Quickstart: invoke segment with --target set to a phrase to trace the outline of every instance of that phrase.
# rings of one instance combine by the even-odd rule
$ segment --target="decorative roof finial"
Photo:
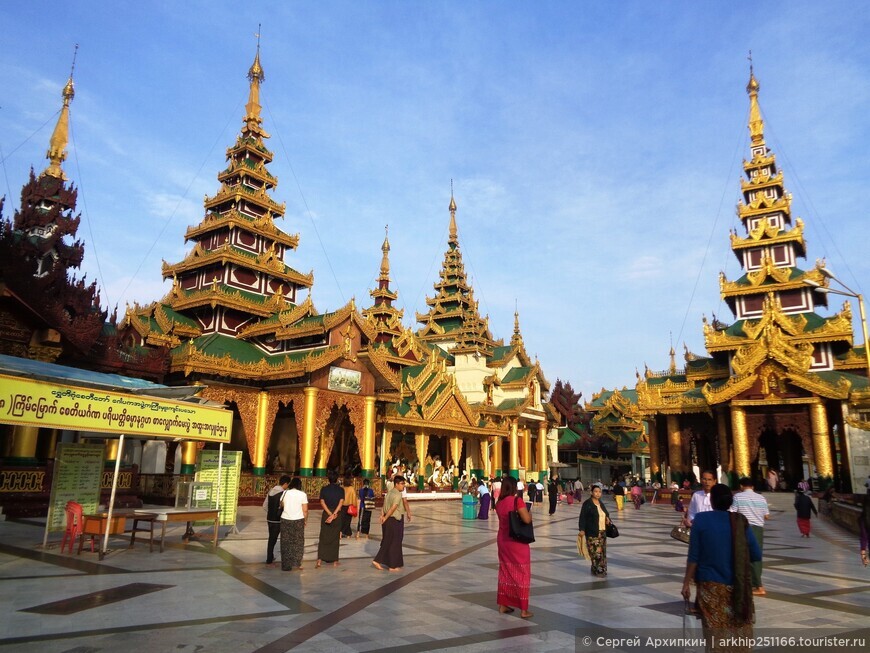
[[[749,127],[752,145],[755,146],[764,144],[763,127],[763,121],[761,115],[760,107],[758,103],[758,93],[760,89],[760,85],[754,75],[752,56],[750,50],[748,59],[750,63],[750,78],[746,88],[748,94],[750,98]]]
[[[67,180],[60,166],[67,156],[66,149],[69,139],[69,108],[75,94],[73,76],[78,47],[80,47],[76,44],[69,78],[62,91],[63,105],[56,125],[50,140],[49,149],[46,154],[49,164],[42,174],[54,177],[63,180]]]
[[[260,62],[260,25],[258,25],[258,31],[255,35],[257,38],[257,49],[254,61],[249,70],[247,77],[250,82],[249,98],[247,104],[245,105],[246,113],[244,120],[245,125],[242,132],[247,131],[266,137],[269,137],[261,130],[260,123],[262,122],[261,115],[261,106],[259,102],[259,86],[265,79],[264,72]]]
[[[450,214],[451,214],[449,230],[449,238],[448,242],[451,244],[458,244],[457,228],[455,216],[457,206],[454,198],[453,187],[453,181],[451,178],[451,197],[449,207]]]
[[[524,345],[520,329],[518,309],[516,305],[517,303],[515,298],[514,331],[511,340],[511,345],[518,348],[522,349]]]
[[[380,271],[379,281],[385,281],[389,282],[389,270],[390,272],[389,259],[390,245],[388,239],[388,225],[385,225],[385,238],[381,247],[383,254]]]

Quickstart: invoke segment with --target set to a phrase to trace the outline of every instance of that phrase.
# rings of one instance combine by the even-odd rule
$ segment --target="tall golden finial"
[[[449,206],[449,210],[451,215],[449,229],[449,238],[448,242],[451,244],[458,244],[457,226],[456,223],[455,215],[457,207],[454,197],[453,188],[453,181],[451,178],[451,197]]]
[[[517,306],[517,302],[515,299],[514,328],[513,334],[511,340],[511,345],[519,348],[523,348],[523,341],[520,329],[518,309]]]
[[[672,343],[670,349],[669,353],[670,359],[669,373],[672,375],[676,374],[677,367],[676,366],[676,353]]]
[[[383,255],[380,270],[379,281],[385,281],[389,282],[389,271],[390,273],[389,259],[390,245],[388,239],[388,224],[385,227],[385,238],[382,245],[382,249]]]
[[[46,154],[49,164],[43,174],[63,180],[67,180],[60,165],[67,157],[66,149],[69,139],[69,108],[75,94],[73,79],[77,51],[79,46],[76,44],[69,78],[62,91],[63,105],[56,125],[50,140],[50,146]]]
[[[246,105],[245,128],[248,131],[255,132],[267,137],[268,135],[263,132],[260,127],[261,120],[261,106],[259,102],[259,89],[260,85],[265,79],[264,72],[260,62],[260,29],[261,25],[258,25],[258,31],[255,35],[257,38],[257,49],[254,61],[248,72],[247,78],[250,82],[249,98]]]
[[[748,58],[750,63],[750,78],[746,88],[748,94],[750,98],[749,127],[751,137],[751,141],[753,146],[764,144],[763,125],[760,108],[758,101],[758,93],[760,89],[760,85],[754,76],[754,73],[751,50],[750,49]]]

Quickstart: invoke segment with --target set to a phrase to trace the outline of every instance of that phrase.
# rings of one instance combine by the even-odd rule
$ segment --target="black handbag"
[[[535,542],[533,523],[526,523],[520,518],[515,502],[515,510],[510,512],[509,517],[509,537],[518,542],[528,544]]]
[[[605,534],[607,538],[615,538],[619,537],[619,532],[616,526],[611,522],[606,524],[605,530]]]

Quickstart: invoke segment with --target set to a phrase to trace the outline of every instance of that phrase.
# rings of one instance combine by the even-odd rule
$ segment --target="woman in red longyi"
[[[497,601],[500,613],[505,614],[513,612],[516,607],[520,609],[522,618],[533,617],[532,613],[528,611],[531,575],[530,545],[512,540],[509,534],[510,513],[517,509],[521,520],[525,523],[532,523],[532,518],[522,499],[517,496],[517,480],[510,476],[504,476],[502,480],[502,486],[496,510],[499,521],[497,540],[499,567],[498,578]]]

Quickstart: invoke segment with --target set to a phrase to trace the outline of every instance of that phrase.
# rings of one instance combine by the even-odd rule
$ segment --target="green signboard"
[[[237,513],[242,452],[238,451],[224,451],[221,466],[220,493],[219,504],[221,525],[235,525]],[[198,453],[196,472],[196,480],[202,482],[211,482],[215,492],[218,487],[218,472],[219,452],[214,450],[203,450]]]
[[[47,531],[52,532],[63,531],[65,527],[65,509],[67,502],[74,501],[82,505],[84,514],[97,512],[100,498],[100,487],[103,473],[105,448],[101,445],[66,443],[58,443],[56,452],[47,520]]]

